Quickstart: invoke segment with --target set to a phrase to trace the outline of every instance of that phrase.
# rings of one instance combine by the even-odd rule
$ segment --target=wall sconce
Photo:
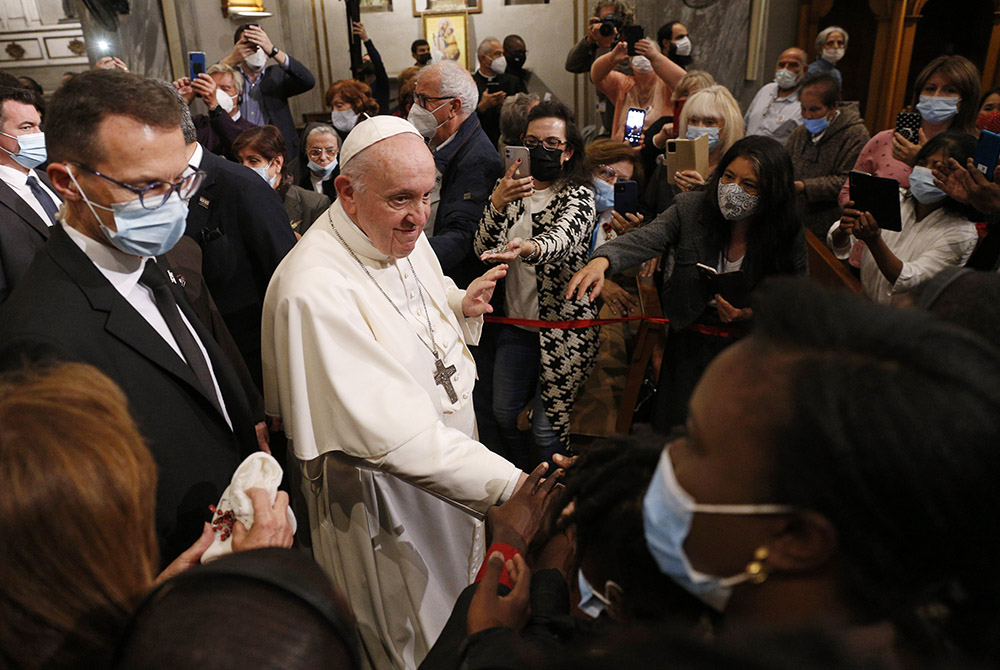
[[[273,16],[271,12],[267,11],[263,4],[263,0],[222,0],[222,12],[224,17],[230,18],[236,20],[241,20],[245,18],[260,18]]]

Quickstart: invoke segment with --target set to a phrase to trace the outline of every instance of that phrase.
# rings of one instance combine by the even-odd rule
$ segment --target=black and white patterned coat
[[[540,251],[532,262],[536,270],[539,319],[549,321],[591,319],[597,316],[597,304],[585,300],[565,300],[567,289],[572,276],[589,262],[589,248],[596,215],[592,191],[585,186],[564,185],[553,197],[546,208],[532,215],[532,241]],[[550,423],[559,435],[564,448],[568,446],[571,414],[577,393],[590,375],[597,355],[599,336],[598,327],[577,329],[540,329],[540,381],[542,400]],[[509,204],[503,214],[494,209],[491,202],[487,205],[474,241],[477,255],[508,241],[508,230],[522,218],[526,204],[520,199]]]

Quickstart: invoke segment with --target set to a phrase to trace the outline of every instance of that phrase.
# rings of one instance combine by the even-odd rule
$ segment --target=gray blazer
[[[673,251],[674,265],[672,272],[665,276],[661,292],[661,303],[664,315],[671,320],[670,327],[677,330],[687,327],[700,317],[713,296],[708,283],[702,277],[695,264],[701,263],[716,268],[722,250],[712,239],[702,220],[706,192],[697,191],[677,195],[673,205],[647,224],[618,237],[599,247],[592,256],[608,258],[610,264],[608,275],[612,275],[669,251]],[[789,268],[793,274],[805,275],[807,271],[807,252],[803,227],[798,225],[792,245],[792,258],[776,259],[775,263],[756,272],[750,270],[747,276],[751,289],[767,275],[783,273],[778,267]]]
[[[290,185],[284,197],[284,207],[290,221],[292,229],[299,235],[303,235],[317,218],[324,213],[331,206],[331,199],[324,194],[309,190],[296,185]]]

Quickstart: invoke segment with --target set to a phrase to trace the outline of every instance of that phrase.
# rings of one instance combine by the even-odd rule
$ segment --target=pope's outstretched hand
[[[508,265],[502,264],[492,268],[483,275],[472,281],[469,285],[462,303],[463,314],[468,318],[476,317],[494,311],[490,303],[497,281],[506,276]]]

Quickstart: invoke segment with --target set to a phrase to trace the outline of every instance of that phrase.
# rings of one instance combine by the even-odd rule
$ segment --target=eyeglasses
[[[307,151],[307,154],[310,158],[315,159],[322,157],[325,154],[333,157],[337,155],[339,149],[335,148],[315,148]]]
[[[600,165],[597,169],[597,175],[604,180],[612,184],[616,183],[619,180],[626,180],[623,176],[619,174],[612,168],[606,165]]]
[[[73,164],[83,170],[115,184],[137,195],[141,206],[148,210],[154,210],[164,205],[173,193],[177,193],[181,199],[188,200],[198,189],[206,176],[205,172],[198,170],[182,178],[179,182],[173,183],[162,181],[155,182],[143,187],[137,187],[117,180],[79,163]]]
[[[414,97],[415,101],[422,107],[426,108],[427,101],[435,100],[450,100],[454,98],[454,96],[429,96],[422,94],[415,94]]]
[[[567,141],[552,137],[546,138],[542,140],[532,136],[525,136],[522,140],[524,146],[528,148],[534,148],[540,145],[549,150],[557,150],[562,148],[567,145]]]

